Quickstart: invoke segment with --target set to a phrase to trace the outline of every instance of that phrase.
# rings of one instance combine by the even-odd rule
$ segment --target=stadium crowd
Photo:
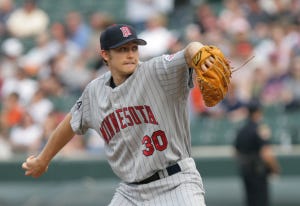
[[[245,105],[254,99],[258,100],[265,106],[280,104],[284,110],[300,109],[300,0],[225,0],[218,2],[221,6],[217,8],[205,1],[185,1],[193,10],[188,19],[182,24],[184,17],[179,21],[181,25],[170,25],[171,20],[176,23],[175,16],[177,10],[176,1],[138,0],[127,0],[126,17],[123,22],[118,22],[112,15],[102,11],[93,12],[88,16],[83,16],[80,11],[71,11],[66,13],[63,21],[51,21],[51,14],[46,13],[39,5],[37,0],[24,0],[23,5],[17,6],[13,0],[0,0],[0,34],[1,38],[0,75],[0,159],[8,159],[17,154],[33,154],[40,150],[52,131],[74,104],[87,83],[107,70],[99,54],[99,37],[102,29],[113,23],[129,23],[136,27],[140,37],[147,41],[148,45],[140,49],[141,60],[145,60],[166,53],[173,53],[183,48],[186,43],[192,41],[197,41],[218,46],[229,57],[232,66],[237,67],[254,55],[254,59],[232,75],[232,84],[226,97],[218,106],[211,108],[204,107],[201,97],[201,92],[196,86],[191,92],[190,98],[191,116],[206,115],[214,117],[227,116],[230,120],[237,121],[245,117]],[[66,156],[75,156],[84,153],[93,153],[98,154],[103,152],[103,141],[91,130],[87,135],[75,137],[62,151],[59,155]],[[28,48],[24,43],[27,38],[34,39],[34,43]]]

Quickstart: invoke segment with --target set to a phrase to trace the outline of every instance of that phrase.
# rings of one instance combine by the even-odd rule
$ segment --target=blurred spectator
[[[299,25],[300,23],[300,1],[296,0],[291,0],[288,10],[288,14],[290,14],[291,20],[290,22],[292,22],[296,25]]]
[[[240,101],[245,103],[252,99],[253,76],[256,65],[253,61],[251,61],[240,69],[232,75],[232,81],[231,85],[234,85],[235,91],[234,93],[236,97]],[[247,31],[240,31],[236,33],[231,35],[233,39],[231,40],[230,55],[231,67],[237,67],[242,64],[253,55],[253,46],[250,41]]]
[[[37,81],[28,77],[23,68],[19,68],[15,76],[8,78],[6,78],[3,82],[2,90],[2,94],[4,97],[14,92],[18,94],[20,98],[20,101],[22,105],[27,105],[36,91],[38,85]]]
[[[0,39],[5,38],[9,35],[7,29],[7,21],[9,17],[14,10],[15,9],[14,0],[1,0],[0,3]]]
[[[251,33],[249,37],[250,40],[254,47],[259,44],[263,41],[268,39],[270,37],[269,34],[269,26],[268,24],[264,22],[261,22],[256,24],[250,33]]]
[[[87,84],[92,78],[92,72],[87,67],[85,59],[83,57],[79,57],[73,64],[72,67],[69,67],[63,68],[57,73],[59,77],[64,84],[69,90],[72,94],[77,95],[79,96],[81,92]]]
[[[31,115],[29,113],[25,112],[20,122],[11,129],[10,136],[10,141],[12,146],[12,150],[16,153],[27,154],[33,154],[38,151],[39,145],[39,137],[40,139],[42,133],[42,129],[39,125],[35,124],[33,120]]]
[[[268,126],[262,123],[263,113],[262,109],[258,103],[250,103],[248,107],[248,117],[245,124],[242,127],[237,133],[236,138],[234,142],[234,146],[236,150],[237,160],[238,166],[245,190],[245,205],[250,206],[269,206],[270,204],[269,183],[268,176],[272,174],[279,174],[280,168],[271,146],[271,140],[270,140],[272,133]]]
[[[183,38],[181,36],[173,35],[173,37],[170,41],[168,48],[168,50],[164,53],[172,54],[177,52],[183,49],[184,49],[184,44],[185,46]]]
[[[185,28],[184,33],[184,38],[186,42],[199,41],[203,38],[199,28],[198,25],[191,23],[192,24],[188,24]]]
[[[86,24],[80,13],[76,11],[72,11],[68,13],[67,14],[65,18],[67,32],[69,39],[75,43],[82,51],[86,50],[89,42],[89,38],[91,33],[90,27]]]
[[[67,30],[65,26],[62,23],[58,22],[54,22],[50,27],[50,34],[51,32],[50,41],[48,47],[50,54],[50,58],[55,59],[64,58],[65,60],[66,66],[72,65],[72,62],[76,60],[81,54],[81,51],[79,47],[73,41],[72,42],[68,36]]]
[[[52,74],[52,75],[40,81],[40,87],[45,93],[47,97],[52,103],[54,107],[53,110],[58,113],[64,114],[69,111],[69,109],[73,104],[73,102],[79,97],[70,93],[69,92],[67,87],[64,87],[61,81],[57,76]]]
[[[42,89],[38,89],[35,93],[30,102],[27,106],[27,110],[31,115],[35,123],[42,125],[43,123],[46,119],[48,115],[52,112],[54,107],[52,102],[47,98],[43,90]]]
[[[284,83],[283,83],[286,77],[287,73],[283,72],[280,66],[278,60],[279,62],[278,55],[274,54],[270,56],[270,63],[269,68],[272,70],[270,75],[266,81],[264,88],[263,87],[262,99],[261,99],[264,105],[272,105],[281,104],[282,102],[282,96],[284,88]]]
[[[19,40],[15,38],[9,38],[2,42],[1,47],[2,53],[0,61],[0,77],[4,82],[4,79],[9,78],[10,78],[16,75],[17,71],[19,68],[19,58],[22,56],[24,48],[23,45],[20,40]]]
[[[27,52],[21,59],[20,57],[20,63],[26,72],[30,77],[36,78],[41,75],[45,75],[45,71],[47,74],[47,65],[50,60],[51,56],[51,53],[49,48],[50,38],[48,34],[46,33],[40,33],[35,39],[35,45],[31,48]]]
[[[115,22],[114,17],[109,14],[108,14],[105,12],[101,12],[97,11],[97,12],[92,13],[89,19],[90,29],[91,27],[91,33],[89,37],[89,47],[94,49],[92,49],[93,52],[97,52],[100,51],[100,45],[99,40],[101,32],[108,26],[109,26]]]
[[[268,8],[273,7],[269,4],[271,6],[267,6],[268,3],[272,3],[273,2],[267,0],[262,1],[258,0],[248,0],[246,1],[247,5],[245,14],[248,21],[251,26],[251,28],[255,28],[257,25],[258,24],[262,22],[266,23],[270,23],[272,19],[271,18],[271,13],[272,13]],[[260,6],[264,4],[267,5],[264,7]]]
[[[60,79],[58,81],[65,85],[69,90],[76,90],[79,86],[81,89],[82,83],[78,81],[78,85],[71,84],[72,86],[76,86],[76,88],[68,88],[70,86],[70,82],[74,83],[74,79],[70,78],[66,78],[66,75],[71,75],[73,74],[77,76],[78,72],[82,72],[82,76],[79,80],[85,81],[86,78],[89,78],[89,71],[85,71],[85,62],[81,61],[85,59],[79,47],[72,41],[71,41],[67,35],[67,31],[64,25],[58,22],[54,22],[51,26],[51,39],[47,47],[49,51],[51,59],[49,63],[48,71],[44,71],[48,76],[44,74],[43,78],[52,78],[51,75],[57,76],[55,77]],[[70,72],[70,69],[74,69],[74,71]],[[76,70],[73,68],[77,68]],[[83,70],[80,69],[83,68]]]
[[[198,6],[197,6],[194,18],[194,22],[199,28],[201,33],[207,33],[211,32],[217,28],[218,26],[218,21],[217,17],[210,4],[206,3],[203,3]]]
[[[253,46],[250,41],[248,33],[248,30],[244,31],[240,31],[234,34],[232,34],[233,40],[232,39],[233,49],[232,55],[236,57],[234,58],[247,59],[252,56],[253,52]]]
[[[156,13],[148,19],[146,25],[146,29],[142,31],[139,35],[139,38],[141,38],[147,41],[147,45],[144,46],[139,48],[140,56],[141,59],[144,60],[152,58],[152,57],[166,53],[169,49],[171,43],[173,42],[175,37],[174,37],[172,33],[167,27],[167,19],[166,15]]]
[[[247,113],[246,108],[246,103],[244,102],[240,99],[239,98],[237,94],[237,89],[235,83],[231,84],[229,88],[228,87],[228,92],[226,96],[222,102],[221,101],[221,106],[224,112],[224,115],[230,120],[234,122],[240,121],[244,119],[245,119]]]
[[[0,116],[1,118],[1,127],[2,133],[3,135],[7,135],[10,131],[12,127],[20,123],[24,114],[25,109],[20,103],[20,98],[18,94],[18,93],[13,92],[15,93],[11,93],[4,98],[3,103],[1,110]]]
[[[266,64],[272,63],[272,60],[275,60],[278,68],[282,74],[287,72],[288,67],[292,50],[292,47],[296,44],[297,40],[297,35],[299,38],[299,34],[295,34],[293,30],[288,29],[289,27],[279,24],[279,22],[275,22],[274,24],[269,25],[268,30],[269,28],[269,37],[257,44],[254,49],[254,54],[258,59],[261,63]],[[272,75],[272,66],[265,66],[266,69],[267,67]]]
[[[17,9],[12,13],[11,14],[7,21],[7,27],[9,31],[14,37],[23,38],[29,37],[33,37],[43,32],[45,32],[49,23],[49,18],[48,14],[44,12],[41,8],[39,8],[37,4],[37,0],[24,0],[22,7],[21,7]]]
[[[265,85],[268,80],[268,76],[264,69],[263,69],[259,66],[257,66],[254,71],[252,76],[252,80],[251,94],[252,100],[256,100],[259,101],[263,99],[263,91],[265,87]]]
[[[296,29],[297,35],[298,34],[295,40],[295,44],[292,46],[291,51],[291,57],[298,56],[300,56],[300,36],[299,31],[298,33]],[[298,27],[295,28],[298,29],[300,28]]]
[[[131,24],[136,28],[137,34],[141,31],[146,29],[146,23],[151,16],[156,13],[160,13],[167,16],[174,8],[174,0],[126,0],[126,16],[130,24]]]
[[[232,77],[232,84],[235,84],[236,88],[237,88],[236,93],[237,97],[243,102],[247,102],[251,100],[252,98],[253,77],[256,66],[253,62],[249,62],[249,63],[245,65],[240,69],[233,74]],[[247,59],[243,56],[239,55],[236,55],[231,57],[231,66],[236,67],[243,64],[246,60]],[[235,45],[233,45],[233,48],[235,48]],[[246,51],[249,52],[251,55],[250,51]]]
[[[299,4],[297,9],[297,3],[293,3],[292,0],[275,0],[277,1],[269,0],[260,0],[259,3],[260,3],[260,7],[268,13],[271,17],[272,21],[279,21],[284,20],[282,21],[287,21],[291,22],[293,19],[293,15],[295,11],[296,13],[298,8],[299,10]],[[292,10],[291,6],[295,6]]]
[[[223,27],[220,22],[220,18],[217,15],[217,11],[212,8],[214,8],[211,4],[207,3],[202,3],[197,6],[196,10],[194,15],[193,24],[197,25],[199,30],[201,34],[201,40],[199,41],[203,41],[207,43],[205,44],[210,44],[218,46],[224,53],[227,56],[231,55],[230,54],[230,45],[233,44],[229,41],[231,40],[231,33],[226,34],[225,30],[222,29]]]
[[[300,39],[299,26],[300,24],[296,24],[292,23],[287,26],[284,27],[285,31],[286,31],[285,36],[283,40],[283,44],[286,44],[287,50],[289,56],[285,57],[287,58],[287,64],[291,61],[291,57],[296,55],[300,55],[299,49],[300,45]],[[298,48],[298,53],[297,51]]]
[[[226,0],[222,2],[224,6],[221,11],[218,18],[218,24],[222,29],[224,31],[229,34],[233,34],[249,32],[250,28],[250,25],[245,16],[245,14],[240,5],[240,2],[235,0]]]
[[[90,26],[91,30],[91,33],[89,37],[88,48],[86,51],[87,60],[88,67],[95,71],[96,71],[100,70],[103,65],[103,60],[99,56],[100,49],[100,45],[99,41],[100,35],[103,30],[103,29],[112,24],[115,23],[114,17],[110,15],[105,12],[101,12],[97,11],[97,12],[92,13],[89,19]]]

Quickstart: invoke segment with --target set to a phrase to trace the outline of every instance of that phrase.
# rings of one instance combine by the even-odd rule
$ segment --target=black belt
[[[161,179],[158,172],[155,173],[151,176],[139,182],[134,182],[131,184],[145,184]],[[166,170],[168,174],[168,176],[170,176],[177,173],[181,171],[181,170],[180,166],[176,163],[175,165],[170,166],[166,168]]]

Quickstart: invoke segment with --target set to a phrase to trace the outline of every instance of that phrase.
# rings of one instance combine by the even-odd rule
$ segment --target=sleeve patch
[[[175,54],[171,54],[169,55],[165,55],[164,58],[165,60],[170,62],[171,61],[174,59]]]
[[[77,101],[76,106],[76,110],[79,110],[82,104],[82,101]]]

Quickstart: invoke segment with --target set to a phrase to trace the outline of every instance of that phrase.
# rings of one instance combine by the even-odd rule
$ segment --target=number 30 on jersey
[[[149,156],[153,154],[156,150],[161,151],[165,150],[166,149],[168,145],[168,141],[164,131],[160,130],[156,131],[152,133],[151,137],[147,135],[143,137],[142,144],[145,145],[145,150],[144,148],[143,153],[145,156]]]

